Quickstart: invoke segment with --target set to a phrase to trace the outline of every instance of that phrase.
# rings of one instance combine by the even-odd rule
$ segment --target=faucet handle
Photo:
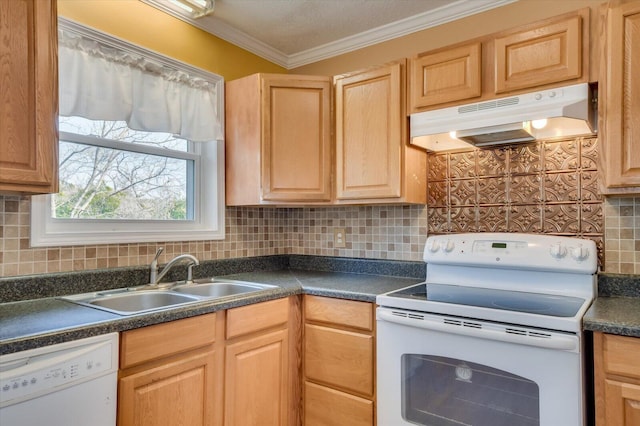
[[[164,248],[163,247],[159,247],[157,251],[153,260],[156,264],[159,258],[159,257],[164,250]]]
[[[157,251],[153,260],[150,265],[150,278],[149,282],[153,284],[155,284],[158,272],[158,261],[159,257],[164,250],[164,248],[163,247],[159,247]]]

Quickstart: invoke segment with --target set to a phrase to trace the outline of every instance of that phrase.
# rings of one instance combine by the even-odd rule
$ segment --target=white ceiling
[[[507,4],[518,0],[215,0],[214,14],[193,20],[167,0],[140,0],[286,68],[290,69],[424,29]]]

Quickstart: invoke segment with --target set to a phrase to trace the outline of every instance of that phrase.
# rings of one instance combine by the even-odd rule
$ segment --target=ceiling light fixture
[[[214,0],[169,0],[169,2],[179,7],[183,10],[190,13],[193,18],[199,18],[213,13],[214,9]]]

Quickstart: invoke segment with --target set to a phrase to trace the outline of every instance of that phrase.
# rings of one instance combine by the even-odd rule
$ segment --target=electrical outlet
[[[345,229],[343,228],[334,228],[334,248],[345,248],[346,246],[346,238]]]

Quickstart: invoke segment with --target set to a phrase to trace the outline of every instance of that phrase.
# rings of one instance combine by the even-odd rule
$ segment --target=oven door
[[[377,313],[377,413],[379,426],[421,425],[436,426],[583,426],[583,377],[579,335],[434,314],[426,314],[398,309],[379,307]]]

